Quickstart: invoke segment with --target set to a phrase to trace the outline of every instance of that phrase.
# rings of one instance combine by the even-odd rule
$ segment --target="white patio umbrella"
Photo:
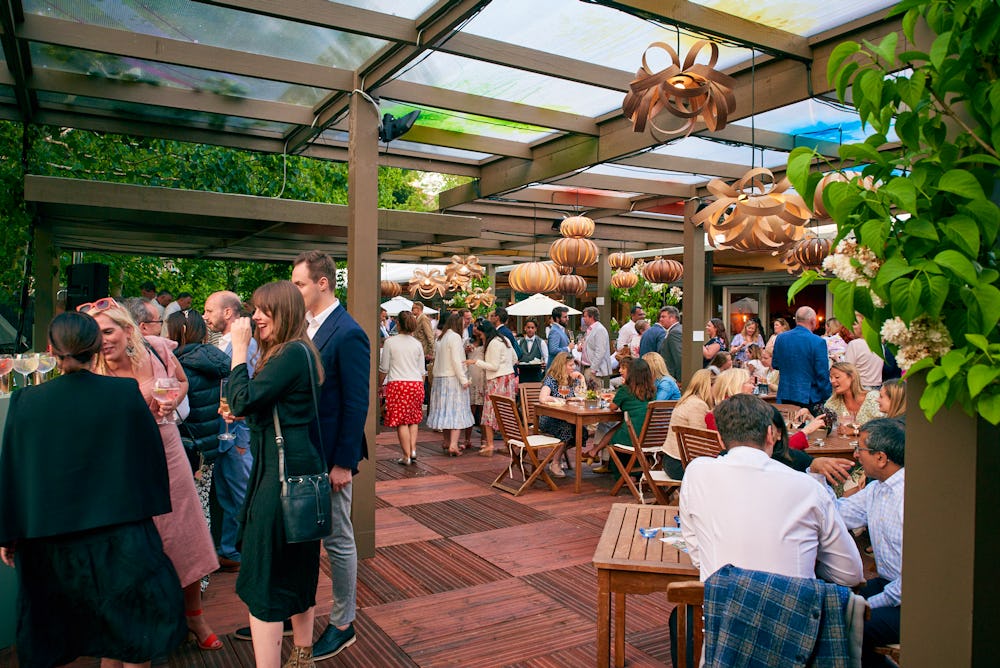
[[[506,308],[508,314],[514,316],[539,316],[550,315],[554,307],[560,306],[568,308],[569,315],[577,315],[582,312],[540,293],[537,293],[529,297]]]
[[[385,309],[388,315],[393,316],[397,316],[402,310],[410,311],[414,302],[402,296],[398,296],[381,304],[381,308]],[[438,311],[425,305],[424,312],[428,314],[437,314]]]

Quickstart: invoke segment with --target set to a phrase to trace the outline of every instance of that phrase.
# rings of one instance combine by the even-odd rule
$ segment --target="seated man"
[[[869,580],[860,592],[871,606],[871,618],[865,623],[862,659],[862,666],[886,666],[893,665],[887,658],[874,652],[875,647],[899,642],[900,634],[904,482],[905,478],[904,459],[905,430],[897,419],[881,418],[870,421],[861,427],[858,445],[855,449],[855,457],[863,468],[868,482],[858,493],[836,500],[837,510],[849,528],[868,527],[873,549],[878,577]]]
[[[772,408],[754,395],[738,394],[716,405],[714,412],[717,428],[729,453],[723,458],[696,458],[686,469],[680,495],[680,516],[683,536],[693,563],[699,566],[702,582],[726,564],[748,569],[801,578],[820,578],[836,584],[855,586],[863,581],[863,567],[856,545],[836,509],[834,501],[814,479],[770,458],[778,435],[772,423]]]

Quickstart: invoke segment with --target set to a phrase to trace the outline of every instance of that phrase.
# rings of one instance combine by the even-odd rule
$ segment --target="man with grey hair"
[[[796,311],[795,317],[796,327],[779,335],[775,340],[772,367],[780,371],[777,401],[783,404],[792,404],[809,408],[814,415],[821,413],[823,404],[832,394],[829,372],[828,354],[825,341],[813,332],[817,326],[817,314],[811,307],[803,306]]]
[[[663,357],[670,375],[679,383],[681,379],[682,367],[682,326],[680,322],[680,312],[675,306],[666,306],[661,310],[665,315],[665,325],[666,333],[659,346],[658,352]]]
[[[599,310],[593,306],[589,306],[583,309],[583,322],[586,328],[584,340],[580,345],[582,366],[586,377],[600,379],[609,377],[612,372],[612,359],[610,353],[610,341],[608,331],[599,320],[600,314]]]
[[[165,321],[154,303],[144,298],[138,297],[133,297],[123,300],[122,304],[127,310],[139,328],[140,332],[144,337],[152,335],[160,336]]]

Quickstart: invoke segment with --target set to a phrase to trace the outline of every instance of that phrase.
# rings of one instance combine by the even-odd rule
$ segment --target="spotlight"
[[[420,114],[420,110],[415,110],[397,119],[388,113],[384,114],[382,120],[382,125],[379,131],[379,137],[380,141],[388,143],[402,136],[411,129]]]

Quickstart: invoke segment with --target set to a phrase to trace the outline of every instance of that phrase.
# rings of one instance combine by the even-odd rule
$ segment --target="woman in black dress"
[[[17,640],[18,664],[24,668],[68,664],[80,656],[106,657],[102,665],[148,665],[152,656],[168,654],[187,634],[180,582],[151,518],[171,510],[167,465],[159,430],[135,379],[104,377],[91,372],[103,336],[92,316],[74,312],[57,315],[49,329],[49,342],[63,375],[44,384],[17,390],[11,400],[0,455],[0,560],[16,569],[20,589]]]
[[[320,388],[311,386],[310,377],[322,383],[322,370],[315,348],[307,335],[305,308],[301,294],[290,281],[281,281],[260,286],[253,295],[254,315],[259,354],[252,381],[248,376],[246,361],[251,332],[250,319],[242,317],[232,325],[232,367],[229,384],[229,402],[233,415],[246,417],[251,433],[251,448],[254,460],[241,517],[242,531],[242,565],[235,590],[248,607],[256,664],[272,668],[280,664],[282,621],[291,617],[295,647],[287,666],[313,667],[311,655],[315,596],[318,581],[320,542],[286,543],[281,511],[278,460],[272,411],[276,405],[284,441],[286,471],[288,475],[312,474],[326,470],[317,448],[310,441],[308,427],[315,417],[313,394]]]

